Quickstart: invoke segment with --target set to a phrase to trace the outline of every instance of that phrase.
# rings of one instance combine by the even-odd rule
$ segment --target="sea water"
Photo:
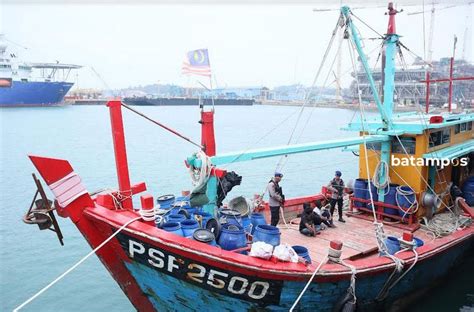
[[[39,231],[36,225],[26,225],[21,220],[31,203],[35,188],[31,173],[36,172],[27,155],[38,155],[66,159],[81,177],[88,191],[117,187],[117,182],[108,109],[103,106],[67,106],[63,107],[17,108],[1,109],[0,216],[0,311],[11,311],[73,265],[90,251],[90,247],[70,220],[58,218],[64,237],[65,246],[61,246],[52,231]],[[215,107],[215,129],[217,152],[243,151],[256,148],[346,137],[357,134],[340,130],[356,115],[354,111],[329,108],[306,108],[301,112],[301,107],[257,106]],[[146,182],[149,194],[156,196],[179,192],[193,188],[184,161],[186,157],[197,151],[196,147],[142,118],[124,109],[123,113],[131,183]],[[234,188],[226,200],[242,195],[248,197],[262,193],[277,167],[284,175],[281,185],[287,198],[316,193],[332,178],[335,170],[341,170],[345,181],[358,177],[358,158],[349,151],[335,150],[241,162],[220,166],[228,171],[232,170],[243,176],[242,184]],[[93,256],[27,306],[23,311],[134,311],[133,307],[121,290],[97,258]],[[196,142],[200,142],[199,107],[134,107],[149,116],[175,129]],[[443,284],[441,289],[459,289],[455,296],[445,297],[447,302],[440,296],[426,296],[423,302],[434,307],[442,303],[453,311],[465,306],[473,306],[473,283],[459,282],[454,278],[449,285]],[[463,276],[474,276],[473,267],[465,266],[472,274]]]

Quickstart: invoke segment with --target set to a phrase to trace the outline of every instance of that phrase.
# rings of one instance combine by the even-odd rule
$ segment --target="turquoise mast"
[[[377,106],[380,113],[384,131],[390,132],[392,129],[393,101],[395,85],[395,58],[400,37],[396,34],[395,15],[399,12],[394,9],[392,1],[388,5],[388,11],[389,19],[387,33],[384,38],[383,51],[383,58],[384,60],[382,70],[384,84],[383,87],[383,106],[380,99],[365,53],[363,52],[361,43],[358,32],[353,24],[349,7],[345,6],[341,8],[341,14],[345,17],[347,26],[350,30],[351,34],[351,38],[355,46],[365,71]],[[386,182],[389,175],[388,169],[390,162],[391,139],[381,143],[381,162],[387,163],[387,167],[381,166],[379,175],[379,183]],[[378,193],[379,201],[384,202],[385,190],[379,188]],[[369,175],[367,178],[370,179]]]
[[[341,14],[345,17],[346,24],[351,33],[351,38],[355,46],[368,78],[382,121],[382,127],[381,131],[373,131],[364,137],[360,137],[326,141],[266,148],[255,150],[248,150],[241,152],[236,152],[217,155],[210,157],[210,163],[215,169],[215,166],[237,162],[308,152],[320,150],[337,148],[359,144],[380,142],[382,147],[381,150],[381,160],[388,165],[390,160],[391,136],[402,132],[393,129],[392,124],[393,101],[394,89],[395,63],[395,57],[399,36],[395,34],[395,15],[397,11],[393,9],[393,4],[389,2],[389,24],[387,33],[384,39],[384,47],[386,60],[384,70],[384,99],[382,103],[369,67],[366,55],[364,54],[359,36],[355,26],[353,24],[349,7],[345,6],[341,8]],[[217,195],[217,178],[212,174],[207,183],[207,195],[209,199],[209,204],[205,205],[204,209],[208,212],[216,212],[215,207]],[[201,166],[202,162],[194,155],[187,159],[187,163],[192,165],[197,168]],[[382,166],[379,176],[379,182],[386,181],[389,173],[385,171],[385,167]],[[379,200],[384,201],[384,191],[382,188],[379,192]]]

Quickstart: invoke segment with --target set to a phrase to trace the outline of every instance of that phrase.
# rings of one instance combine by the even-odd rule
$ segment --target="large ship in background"
[[[57,63],[29,63],[18,60],[16,54],[6,50],[8,46],[3,35],[0,35],[0,107],[7,107],[30,106],[50,106],[62,104],[64,97],[74,84],[67,81],[72,70],[82,68],[78,65]]]

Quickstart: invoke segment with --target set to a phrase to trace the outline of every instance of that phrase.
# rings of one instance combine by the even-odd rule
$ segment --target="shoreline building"
[[[426,91],[426,83],[424,81],[426,77],[426,66],[421,59],[417,59],[413,64],[397,69],[395,76],[395,89],[394,102],[399,106],[425,105]],[[472,107],[474,96],[474,83],[468,80],[466,81],[453,81],[453,91],[452,102],[461,107]],[[449,82],[442,82],[438,83],[430,83],[430,104],[436,107],[441,107],[448,102],[449,86]],[[442,58],[438,61],[432,62],[431,80],[449,78],[450,62],[450,58]],[[453,77],[474,77],[474,65],[464,60],[455,60],[453,70]],[[362,100],[368,102],[372,102],[373,98],[368,81],[362,67],[358,71],[358,78],[360,86]],[[373,72],[373,76],[378,89],[382,91],[383,82],[380,68]],[[354,78],[350,86],[350,97],[357,98],[357,82]],[[355,78],[355,74],[350,74]]]

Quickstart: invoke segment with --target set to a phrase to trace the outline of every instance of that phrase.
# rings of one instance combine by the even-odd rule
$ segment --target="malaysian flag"
[[[194,50],[187,53],[182,65],[182,74],[191,75],[197,75],[211,77],[211,72],[208,51],[207,49],[197,49],[199,50]]]

